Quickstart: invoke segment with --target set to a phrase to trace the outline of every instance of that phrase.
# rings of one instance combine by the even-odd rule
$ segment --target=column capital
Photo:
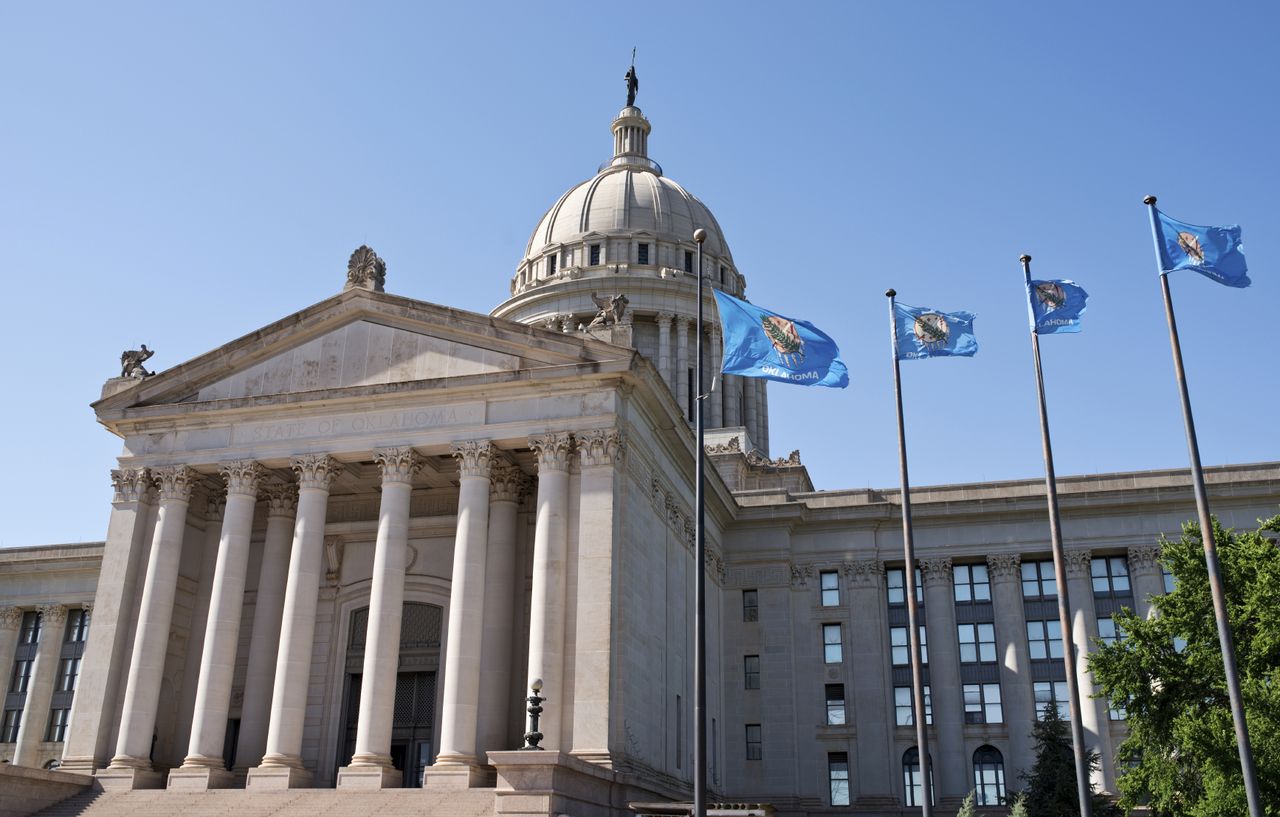
[[[68,609],[66,606],[56,603],[43,604],[38,608],[42,619],[42,628],[48,625],[60,625],[65,622]]]
[[[1005,581],[1020,581],[1021,576],[1020,569],[1021,558],[1019,554],[992,554],[987,557],[989,579],[994,582]]]
[[[288,483],[276,483],[265,486],[264,491],[268,509],[268,516],[275,516],[292,517],[296,515],[298,496],[298,490],[296,485]]]
[[[341,470],[341,464],[332,457],[326,454],[311,453],[293,457],[290,463],[292,468],[298,476],[299,488],[312,489],[317,489],[328,491],[333,481]]]
[[[113,503],[138,502],[145,496],[149,485],[149,476],[147,468],[123,468],[111,470],[111,479],[114,490]]]
[[[655,322],[660,326],[669,326],[675,316],[674,313],[668,312],[660,312],[655,315]]]
[[[169,465],[150,469],[151,475],[158,489],[161,502],[172,501],[189,502],[192,489],[200,479],[198,472],[186,465]]]
[[[1128,566],[1130,573],[1141,572],[1162,572],[1160,561],[1162,550],[1158,545],[1140,545],[1129,547],[1127,552]]]
[[[572,453],[573,442],[572,435],[566,432],[561,432],[529,437],[529,445],[533,450],[537,460],[539,472],[548,471],[567,471]]]
[[[399,483],[407,484],[411,483],[414,476],[421,468],[423,464],[422,456],[410,446],[376,449],[374,453],[374,460],[378,465],[382,474],[382,481],[383,485]]]
[[[460,476],[464,478],[468,477],[489,478],[493,463],[495,452],[494,446],[487,440],[470,440],[468,441],[457,441],[451,444],[451,453],[458,464]]]
[[[1092,556],[1090,549],[1073,549],[1065,551],[1064,556],[1065,567],[1067,576],[1073,578],[1086,577],[1090,576]]]
[[[93,608],[93,602],[85,602],[80,605],[80,609],[84,612],[85,616],[91,616]]]
[[[223,490],[209,490],[205,495],[206,508],[205,515],[207,521],[221,521],[225,511],[226,499],[227,493]]]
[[[685,315],[676,315],[674,320],[678,328],[687,328],[690,323],[693,323],[693,319]]]
[[[0,630],[15,630],[20,626],[23,616],[24,611],[20,608],[15,606],[8,606],[0,608]]]
[[[625,454],[625,437],[616,427],[609,429],[598,429],[575,433],[576,450],[582,467],[598,467],[618,464]]]
[[[951,584],[953,571],[953,563],[951,557],[935,557],[918,560],[925,585],[944,583]]]
[[[842,563],[842,571],[852,587],[867,588],[873,587],[878,588],[883,585],[885,570],[883,563],[878,560],[849,560]]]
[[[227,487],[227,495],[236,494],[256,497],[259,486],[266,474],[266,470],[258,463],[252,460],[237,460],[219,464],[219,473],[223,478]]]
[[[502,462],[492,465],[490,477],[490,497],[493,502],[505,501],[518,503],[530,484],[530,478],[522,472],[518,466]]]

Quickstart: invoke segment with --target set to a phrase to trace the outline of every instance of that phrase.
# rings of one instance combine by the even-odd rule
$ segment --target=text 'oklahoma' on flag
[[[919,359],[941,356],[973,356],[979,348],[971,326],[976,315],[966,311],[947,313],[923,307],[916,307],[894,302],[895,326],[895,346],[897,358],[901,360]]]
[[[847,369],[839,356],[839,350],[834,340],[808,322],[785,317],[725,294],[718,290],[713,290],[718,307],[723,337],[723,359],[721,372],[803,385],[814,385],[843,388],[848,385]]]
[[[1242,232],[1240,226],[1197,226],[1176,220],[1156,209],[1160,266],[1163,273],[1179,269],[1192,269],[1225,285],[1241,288],[1250,286],[1241,238]]]
[[[1032,330],[1039,334],[1074,333],[1080,331],[1081,317],[1086,310],[1088,294],[1082,287],[1070,280],[1029,281],[1028,293]]]

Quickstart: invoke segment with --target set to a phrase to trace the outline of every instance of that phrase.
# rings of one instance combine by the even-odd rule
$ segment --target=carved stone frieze
[[[205,501],[205,517],[208,522],[218,522],[222,520],[225,511],[226,499],[226,493],[224,489],[214,490],[206,488]]]
[[[457,462],[461,477],[468,477],[489,478],[495,454],[494,446],[487,440],[470,440],[454,442],[451,447],[451,454]]]
[[[252,496],[256,496],[260,484],[266,475],[266,471],[257,461],[247,460],[239,460],[220,464],[219,471],[226,484],[228,494],[238,494]]]
[[[150,476],[146,468],[124,468],[111,470],[111,477],[114,492],[113,503],[132,502],[138,502],[145,496],[150,482]]]
[[[764,456],[757,450],[754,449],[746,454],[746,459],[749,464],[755,466],[764,466],[778,468],[786,468],[801,467],[802,463],[799,450],[794,450],[785,458],[770,459]]]
[[[1127,548],[1128,569],[1132,573],[1145,572],[1159,572],[1163,570],[1160,561],[1162,549],[1157,545],[1140,545]]]
[[[1019,554],[992,554],[987,557],[988,573],[989,579],[994,582],[1007,581],[1019,581],[1021,576],[1020,569],[1020,562],[1021,558]]]
[[[380,467],[383,485],[400,483],[407,484],[411,483],[414,477],[424,464],[422,456],[412,447],[405,446],[379,449],[374,451],[374,461]]]
[[[561,432],[534,436],[529,437],[529,445],[536,457],[539,472],[550,471],[568,471],[573,451],[573,436],[567,432]]]
[[[0,629],[9,630],[17,629],[20,625],[23,617],[23,610],[15,606],[0,607]]]
[[[802,565],[793,563],[790,567],[792,587],[796,589],[806,588],[808,585],[808,581],[816,575],[816,570],[813,564],[808,564]]]
[[[683,522],[683,529],[686,545],[690,547],[696,547],[696,525],[694,521],[691,517],[686,517]]]
[[[921,569],[924,582],[927,585],[941,583],[952,584],[953,565],[951,557],[934,557],[918,560]]]
[[[706,454],[719,454],[742,453],[741,445],[739,437],[734,436],[725,443],[710,445],[705,446]]]
[[[842,563],[842,571],[851,587],[857,587],[866,588],[871,587],[880,588],[884,582],[885,569],[883,563],[878,560],[849,560]]]
[[[341,465],[337,460],[326,454],[306,454],[292,458],[290,463],[292,468],[298,476],[298,484],[300,489],[319,489],[328,491],[333,481],[341,471]]]
[[[174,465],[151,468],[150,473],[159,491],[160,502],[171,501],[189,502],[192,490],[200,478],[199,474],[193,469],[185,465]]]
[[[625,439],[618,429],[596,429],[577,433],[575,437],[580,465],[585,468],[617,464],[625,454]]]
[[[45,629],[51,626],[60,627],[65,623],[68,608],[61,604],[51,603],[42,605],[38,608],[41,615],[42,622],[41,627]],[[61,639],[61,633],[57,633],[57,637]]]
[[[492,502],[500,501],[519,502],[529,487],[531,479],[516,465],[499,461],[492,466],[490,476],[490,497]]]
[[[264,493],[267,503],[269,516],[280,516],[291,517],[296,514],[298,497],[297,485],[285,483],[275,483],[265,487]]]
[[[655,320],[659,327],[665,328],[669,328],[674,317],[673,313],[667,312],[660,312],[655,315]]]
[[[380,292],[384,291],[386,272],[386,264],[373,250],[366,245],[362,245],[353,252],[349,260],[347,279],[344,289],[359,288]]]
[[[1069,578],[1090,577],[1092,555],[1090,549],[1074,549],[1064,552],[1066,574]]]

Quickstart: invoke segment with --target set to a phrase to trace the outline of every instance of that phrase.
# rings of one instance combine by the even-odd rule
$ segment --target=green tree
[[[1016,793],[1011,796],[1010,802],[1011,806],[1009,817],[1029,817],[1024,798],[1021,793]]]
[[[1056,706],[1051,705],[1044,708],[1042,719],[1034,725],[1032,735],[1036,745],[1036,756],[1031,770],[1021,776],[1028,786],[1019,794],[1019,802],[1030,817],[1079,817],[1080,812],[1073,747],[1068,721],[1063,720]],[[1091,804],[1094,817],[1110,817],[1118,812],[1104,796],[1094,793]],[[1090,770],[1098,768],[1099,760],[1096,750],[1086,755]]]
[[[976,807],[974,802],[975,798],[975,792],[971,791],[964,799],[955,817],[977,817]]]
[[[1178,541],[1162,540],[1162,562],[1175,578],[1174,591],[1151,600],[1158,615],[1145,621],[1124,610],[1116,619],[1124,638],[1103,647],[1089,659],[1094,676],[1112,706],[1126,710],[1129,732],[1117,755],[1130,761],[1119,780],[1125,808],[1147,803],[1156,817],[1235,817],[1248,813],[1199,526],[1188,523]],[[1213,523],[1264,814],[1280,816],[1280,555],[1275,536],[1280,530],[1279,516],[1261,522],[1258,531],[1227,531]]]

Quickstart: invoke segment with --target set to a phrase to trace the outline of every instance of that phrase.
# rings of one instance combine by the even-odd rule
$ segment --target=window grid
[[[893,568],[886,571],[887,593],[889,605],[905,604],[905,571],[901,568]],[[917,568],[914,575],[917,603],[922,604],[924,601],[922,576],[921,571]]]
[[[1091,560],[1091,576],[1094,595],[1126,595],[1130,593],[1130,582],[1126,558],[1122,556],[1114,557],[1096,557]]]
[[[905,795],[908,806],[920,806],[923,800],[922,776],[920,772],[920,764],[918,747],[912,747],[903,755],[903,767]],[[930,771],[929,775],[930,803],[935,803],[934,793],[935,791],[933,771],[934,764],[930,754]]]
[[[954,597],[957,603],[965,603],[977,601],[991,601],[988,569],[986,565],[976,564],[974,565],[955,565],[953,569]]]
[[[600,264],[601,260],[600,251],[601,253],[601,244],[592,244],[589,248],[589,264],[593,266]]]
[[[823,625],[824,663],[829,664],[835,664],[842,663],[843,658],[842,649],[842,625],[838,623]]]
[[[908,627],[890,627],[892,662],[894,666],[907,666],[911,663]],[[923,666],[928,664],[926,627],[922,625],[918,627],[921,649],[921,660]]]
[[[1115,643],[1119,640],[1123,640],[1123,634],[1118,628],[1113,618],[1109,617],[1101,617],[1097,619],[1099,638],[1104,644],[1110,645]]]
[[[758,591],[754,589],[744,589],[742,592],[743,616],[743,622],[753,622],[758,621],[758,611],[759,607],[758,596]]]
[[[1005,795],[1004,768],[1002,754],[992,746],[982,746],[973,754],[975,805],[983,806],[993,806],[1002,805]]]
[[[28,611],[23,614],[23,618],[19,640],[19,645],[28,645],[37,644],[39,640],[42,621],[42,615],[37,611]]]
[[[45,740],[52,742],[63,742],[69,722],[70,708],[59,708],[51,710],[49,726]]]
[[[1033,686],[1035,700],[1037,720],[1044,720],[1044,710],[1051,705],[1056,705],[1060,716],[1064,721],[1070,718],[1068,690],[1066,681],[1054,681],[1052,682],[1035,682]]]
[[[843,684],[825,684],[826,712],[826,725],[844,725],[846,721],[845,691]]]
[[[915,726],[912,687],[894,687],[895,711],[895,723],[899,726]],[[923,692],[925,706],[926,724],[930,726],[933,722],[932,717],[931,690],[929,685],[924,685]]]
[[[746,749],[746,760],[758,760],[762,759],[762,739],[761,726],[758,724],[747,724],[745,727]]]
[[[15,743],[20,727],[22,715],[22,709],[7,709],[4,714],[3,724],[0,728],[0,743]]]
[[[758,655],[748,655],[744,657],[744,689],[749,690],[757,690],[761,688],[760,673],[760,659]]]
[[[1028,620],[1026,624],[1030,658],[1034,660],[1063,659],[1063,643],[1060,622],[1056,620]]]
[[[1042,561],[1022,562],[1021,566],[1022,586],[1024,598],[1056,598],[1057,592],[1054,564],[1051,560]]]
[[[839,577],[837,571],[820,571],[821,603],[823,607],[836,606],[840,605]]]
[[[640,243],[638,246],[638,264],[646,265],[650,264],[649,255],[650,244],[646,243]]]
[[[972,724],[991,724],[1003,722],[1000,686],[997,682],[985,684],[963,684],[963,690],[965,713],[965,723]]]
[[[961,663],[989,662],[994,663],[997,659],[996,644],[994,632],[994,623],[979,623],[975,624],[957,624]]]
[[[87,636],[90,618],[90,612],[83,609],[79,609],[70,611],[66,641],[69,643],[82,643],[87,641]]]
[[[16,659],[8,692],[16,694],[27,692],[34,661],[33,659]]]
[[[80,672],[82,659],[78,657],[66,658],[61,661],[56,690],[60,692],[74,692]]]
[[[1175,578],[1168,568],[1162,564],[1162,574],[1165,592],[1167,594],[1174,592],[1176,584]]]
[[[828,753],[828,766],[830,790],[830,806],[850,806],[849,778],[849,765],[847,753],[839,752]]]
[[[693,266],[694,264],[694,253],[687,250],[684,253],[684,271],[691,274],[694,272]]]

